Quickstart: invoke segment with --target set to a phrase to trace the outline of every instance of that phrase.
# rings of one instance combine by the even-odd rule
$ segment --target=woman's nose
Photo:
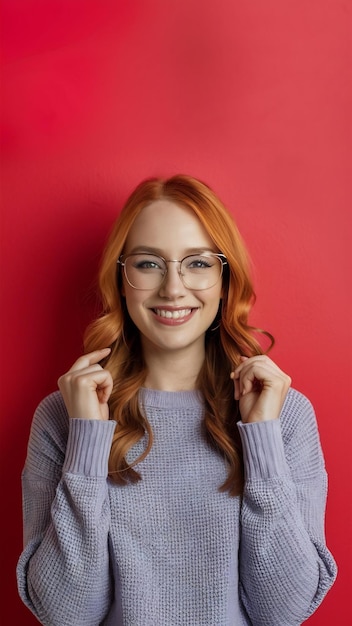
[[[168,297],[169,299],[182,296],[186,294],[186,288],[183,283],[180,273],[180,262],[168,262],[168,270],[160,287],[159,292],[160,296],[164,297]]]

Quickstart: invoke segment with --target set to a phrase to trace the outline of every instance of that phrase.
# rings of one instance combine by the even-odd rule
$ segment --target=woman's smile
[[[161,307],[151,309],[157,318],[160,323],[171,326],[175,325],[179,325],[184,323],[191,319],[197,310],[197,308],[181,308]]]

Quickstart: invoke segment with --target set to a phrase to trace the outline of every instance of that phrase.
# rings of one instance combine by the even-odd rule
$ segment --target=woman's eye
[[[147,260],[143,260],[136,263],[135,267],[138,269],[144,270],[153,269],[162,269],[159,263],[155,261]]]
[[[200,259],[195,259],[191,261],[186,266],[190,269],[196,269],[209,268],[212,266],[209,260],[202,258],[198,258]]]

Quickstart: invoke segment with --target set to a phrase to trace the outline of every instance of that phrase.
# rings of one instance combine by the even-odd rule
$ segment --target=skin
[[[173,391],[194,389],[196,379],[204,360],[205,349],[204,345],[205,333],[216,316],[221,296],[221,280],[210,289],[199,291],[190,290],[184,286],[179,276],[177,263],[169,263],[167,276],[159,289],[150,291],[133,289],[124,279],[122,292],[130,315],[141,335],[142,348],[148,371],[145,387]],[[168,259],[181,259],[195,250],[199,252],[206,249],[218,252],[208,234],[192,211],[165,200],[160,200],[145,207],[132,226],[126,242],[124,254],[150,250]],[[240,365],[230,374],[234,384],[234,397],[239,401],[242,422],[268,421],[279,417],[291,380],[268,356],[256,356],[250,358],[242,357]],[[110,373],[98,364],[109,354],[110,348],[82,355],[58,381],[70,418],[78,418],[107,420],[109,416],[108,400],[112,391],[113,383]],[[185,315],[173,320],[160,316],[160,311],[188,311]]]

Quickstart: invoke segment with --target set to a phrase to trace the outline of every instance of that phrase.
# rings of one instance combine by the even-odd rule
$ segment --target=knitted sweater
[[[334,581],[337,568],[324,540],[324,513],[326,493],[326,476],[313,409],[307,399],[296,391],[289,391],[279,420],[248,424],[238,423],[244,453],[245,485],[243,497],[232,497],[218,490],[227,475],[224,460],[205,440],[202,429],[204,406],[199,391],[167,392],[140,389],[140,402],[154,431],[155,439],[151,452],[137,466],[143,480],[120,487],[107,479],[107,465],[115,421],[69,419],[60,392],[50,395],[39,405],[33,421],[23,477],[24,525],[24,549],[17,567],[19,594],[44,626],[298,626],[315,610]],[[138,457],[146,444],[143,439],[129,452],[129,462]]]

